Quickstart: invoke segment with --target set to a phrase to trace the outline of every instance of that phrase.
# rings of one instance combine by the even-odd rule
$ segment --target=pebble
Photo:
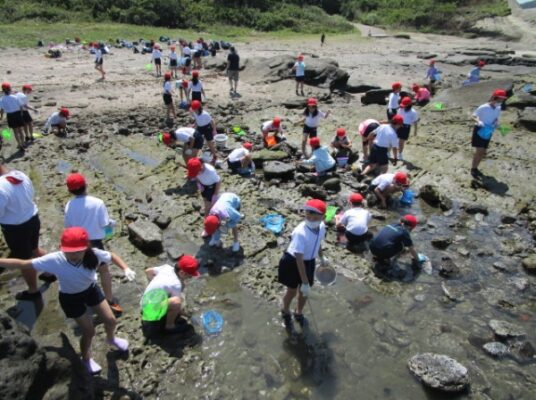
[[[508,350],[507,346],[502,343],[498,342],[490,342],[483,345],[483,349],[490,355],[496,357],[501,357],[505,355],[508,351]]]

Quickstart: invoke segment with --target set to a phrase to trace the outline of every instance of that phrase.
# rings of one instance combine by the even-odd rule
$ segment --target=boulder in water
[[[261,149],[263,150],[253,152],[252,159],[254,163],[257,168],[261,168],[264,162],[271,161],[282,161],[290,157],[285,151],[275,150]]]
[[[494,357],[501,357],[507,354],[508,350],[507,346],[502,343],[498,342],[490,342],[483,345],[483,349],[484,349],[486,353]]]
[[[145,251],[158,253],[162,252],[162,235],[158,226],[147,220],[143,219],[139,219],[128,225],[129,238],[132,243],[141,250]]]
[[[536,254],[533,254],[524,258],[522,261],[522,265],[527,272],[529,273],[536,274]]]
[[[460,392],[468,388],[470,382],[467,368],[454,359],[444,355],[429,353],[424,353],[413,356],[408,362],[408,367],[413,374],[426,386],[438,390],[446,392]]]
[[[442,193],[440,192],[439,188],[435,185],[425,185],[420,188],[419,193],[419,197],[421,198],[429,204],[434,207],[440,207],[444,211],[452,209],[452,201]]]

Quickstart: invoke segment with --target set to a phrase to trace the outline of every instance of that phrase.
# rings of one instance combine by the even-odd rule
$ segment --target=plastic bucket
[[[166,315],[168,307],[168,297],[167,292],[162,289],[156,289],[148,292],[143,295],[141,303],[142,311],[142,321],[159,321]]]
[[[217,134],[214,136],[214,140],[217,148],[220,149],[225,149],[226,147],[228,136],[224,134]]]
[[[212,153],[209,151],[207,151],[203,153],[201,158],[203,162],[208,163],[210,163],[212,161],[213,157]]]
[[[327,266],[320,266],[315,269],[315,274],[316,280],[318,280],[320,284],[324,286],[328,286],[334,284],[336,280],[337,274],[334,268],[330,265],[325,265]]]
[[[412,204],[414,199],[414,195],[412,191],[408,189],[404,191],[400,199],[400,203],[404,205],[408,205],[408,206]]]
[[[339,157],[335,160],[337,160],[337,163],[340,168],[345,168],[347,166],[349,157]]]
[[[338,207],[329,205],[327,208],[325,216],[325,220],[326,222],[330,222],[335,216],[338,209]]]

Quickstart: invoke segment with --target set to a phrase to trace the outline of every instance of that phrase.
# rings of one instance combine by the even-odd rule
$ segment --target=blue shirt
[[[469,81],[474,82],[478,82],[480,78],[480,68],[478,67],[474,67],[469,73]]]
[[[430,66],[428,69],[427,73],[426,78],[431,79],[435,79],[435,75],[440,72],[439,71],[435,66]]]
[[[303,62],[296,62],[294,66],[295,66],[296,70],[296,76],[299,77],[304,76],[305,74],[305,63]]]
[[[222,193],[216,202],[210,210],[210,214],[218,216],[221,220],[225,220],[228,228],[233,228],[237,226],[241,219],[241,215],[239,211],[241,203],[239,198],[236,194],[232,193]]]
[[[391,257],[403,250],[404,247],[409,247],[413,246],[409,231],[401,224],[397,224],[390,224],[385,227],[374,237],[370,243],[370,248],[374,255],[383,255],[386,257]]]
[[[328,170],[334,166],[335,162],[334,158],[330,154],[328,148],[325,146],[323,146],[318,148],[312,152],[312,157],[308,159],[303,161],[303,163],[310,164],[314,164],[316,172],[322,172]]]

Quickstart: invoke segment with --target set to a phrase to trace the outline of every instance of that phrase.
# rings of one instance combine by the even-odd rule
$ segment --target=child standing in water
[[[301,87],[301,95],[304,96],[304,89],[305,69],[304,56],[300,54],[297,58],[297,60],[293,67],[292,66],[292,71],[295,72],[296,88],[296,95],[299,95],[298,91]]]
[[[29,96],[34,88],[29,84],[25,84],[22,88],[22,92],[17,93],[16,95],[23,107],[22,115],[24,124],[24,127],[25,139],[27,143],[34,141],[33,134],[33,120],[29,112],[31,110],[37,113],[37,110],[29,105]]]
[[[163,101],[167,108],[167,117],[174,120],[175,115],[175,111],[173,99],[173,86],[171,82],[171,73],[167,71],[164,75],[163,92]]]

